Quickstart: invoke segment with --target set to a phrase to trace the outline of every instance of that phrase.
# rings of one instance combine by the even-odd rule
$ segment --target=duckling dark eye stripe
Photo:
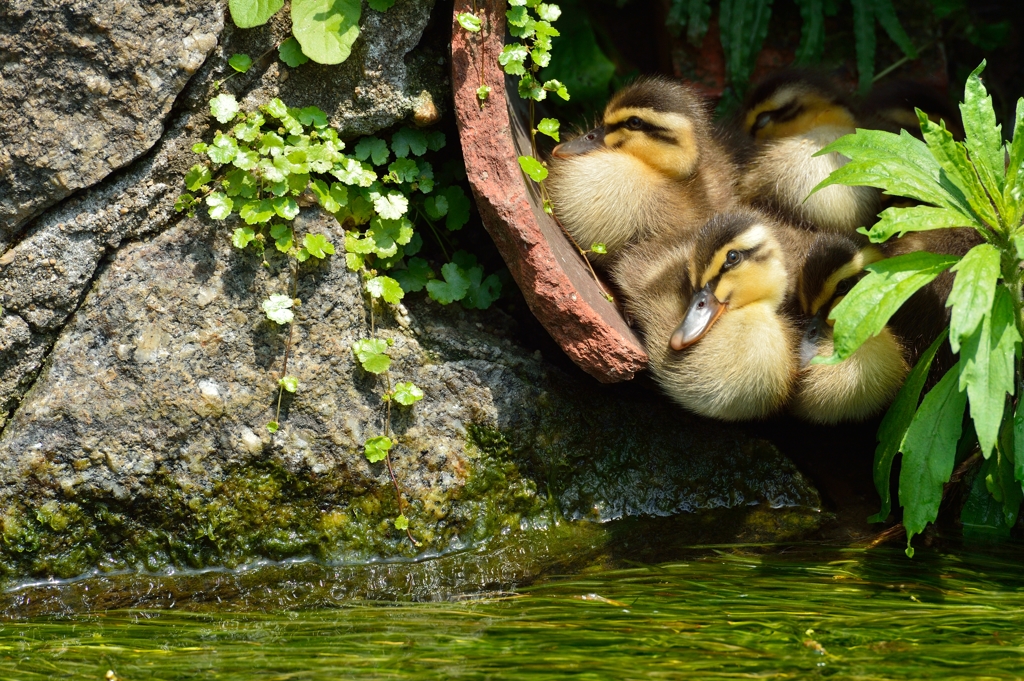
[[[668,132],[669,129],[664,127],[659,126],[643,121],[639,130],[646,133],[655,133]],[[613,123],[606,126],[606,132],[610,133],[618,130],[627,127],[627,121],[620,121],[622,122]],[[658,135],[651,135],[656,137]]]
[[[792,120],[798,116],[803,110],[803,106],[796,102],[791,102],[771,113],[773,122],[779,123]]]

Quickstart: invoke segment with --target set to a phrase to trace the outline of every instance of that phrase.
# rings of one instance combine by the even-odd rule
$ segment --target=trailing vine
[[[345,227],[344,245],[346,268],[361,275],[370,310],[370,336],[354,343],[351,350],[363,370],[384,380],[385,389],[381,396],[385,411],[383,432],[364,441],[364,454],[370,462],[384,461],[397,496],[399,514],[393,523],[414,542],[405,513],[406,503],[389,454],[396,442],[391,427],[393,404],[408,408],[425,395],[412,381],[394,380],[390,372],[392,341],[377,330],[375,310],[399,304],[407,294],[425,290],[430,298],[445,305],[459,300],[466,309],[487,309],[500,294],[501,284],[495,274],[486,275],[474,256],[462,250],[451,253],[451,234],[469,222],[471,202],[452,171],[436,172],[424,155],[446,146],[442,132],[402,128],[392,134],[389,142],[374,135],[358,139],[350,155],[324,112],[314,106],[295,110],[276,98],[255,111],[243,112],[233,94],[221,93],[210,101],[211,115],[227,129],[217,131],[211,143],[197,143],[192,151],[207,158],[185,173],[186,192],[177,199],[175,209],[191,216],[205,203],[210,219],[241,221],[230,237],[235,248],[253,250],[269,268],[268,252],[284,255],[290,278],[285,290],[271,295],[260,304],[266,318],[280,326],[288,326],[274,418],[265,425],[272,434],[280,428],[281,403],[285,392],[297,393],[300,379],[287,373],[298,300],[298,281],[306,263],[323,260],[335,253],[335,246],[325,234],[297,232],[294,221],[303,206],[318,205]],[[416,222],[426,225],[447,260],[438,274],[426,259],[418,257],[424,238],[415,230]]]

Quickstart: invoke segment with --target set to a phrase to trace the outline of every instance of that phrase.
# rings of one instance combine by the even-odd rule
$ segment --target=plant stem
[[[396,493],[398,508],[400,515],[404,515],[403,504],[403,495],[392,466],[390,458],[390,450],[386,452],[385,459],[386,465]],[[387,385],[386,413],[385,426],[385,437],[390,437],[391,404],[392,398],[392,389],[389,372],[385,370],[384,375]],[[416,546],[420,546],[420,543],[414,539],[408,527],[405,530],[410,541]]]
[[[904,56],[885,69],[874,76],[871,83],[876,83],[883,78],[887,76],[908,62],[912,60],[909,56]],[[934,45],[937,41],[932,41],[921,48],[918,52],[918,56],[913,59],[920,58],[920,55]]]
[[[425,212],[419,207],[419,206],[414,205],[416,211],[423,219],[427,223],[435,237],[446,259],[450,261],[450,255],[445,247],[441,236],[433,222]]]
[[[280,411],[284,388],[280,382],[287,374],[287,368],[293,336],[293,330],[295,322],[294,318],[288,325],[288,332],[281,374],[279,378],[279,394],[275,418],[275,422],[280,422]],[[293,300],[297,294],[297,264],[292,263],[291,274],[292,272],[292,296]]]

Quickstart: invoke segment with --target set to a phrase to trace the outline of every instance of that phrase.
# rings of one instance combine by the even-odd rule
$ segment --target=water
[[[340,678],[579,679],[697,678],[702,679],[1024,679],[1024,579],[1018,550],[1000,555],[947,554],[923,549],[910,561],[898,550],[795,551],[761,556],[732,548],[682,562],[591,572],[570,577],[553,577],[517,592],[454,602],[420,603],[349,602],[338,607],[255,612],[134,610],[10,621],[0,623],[0,679],[103,679],[109,669],[118,679],[336,679]]]

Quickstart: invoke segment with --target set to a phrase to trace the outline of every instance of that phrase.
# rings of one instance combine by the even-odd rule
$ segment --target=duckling
[[[708,104],[695,89],[680,82],[658,77],[641,79],[615,94],[605,109],[600,126],[553,149],[547,186],[556,215],[577,244],[586,249],[594,242],[605,243],[607,255],[591,254],[593,261],[607,268],[625,246],[643,239],[695,231],[716,211],[729,209],[734,201],[735,172],[731,157],[717,139],[711,124]]]
[[[668,242],[648,241],[629,248],[611,270],[612,279],[621,290],[625,311],[641,329],[654,378],[675,402],[696,413],[724,420],[757,419],[779,411],[788,399],[798,370],[797,345],[798,333],[787,311],[800,261],[814,234],[779,222],[753,210],[740,210],[713,216],[693,237]]]
[[[944,305],[954,282],[954,274],[947,271],[918,291],[895,313],[881,333],[869,339],[850,357],[834,366],[809,364],[814,355],[832,355],[832,331],[828,318],[832,310],[864,274],[863,267],[875,261],[916,251],[962,255],[984,240],[974,229],[960,228],[913,233],[885,244],[863,248],[856,242],[838,235],[820,235],[810,249],[798,283],[798,300],[807,322],[801,345],[801,373],[791,405],[792,412],[808,421],[823,424],[862,420],[877,414],[889,404],[899,390],[911,366],[949,323],[950,310]],[[949,345],[945,342],[935,357],[932,376],[939,377],[954,364],[954,358]]]
[[[878,413],[889,404],[899,390],[909,370],[905,346],[887,326],[881,333],[868,339],[852,356],[835,365],[810,364],[816,355],[830,356],[833,351],[831,323],[828,318],[834,308],[865,273],[863,267],[884,257],[880,250],[872,246],[864,247],[843,235],[821,234],[813,242],[799,277],[797,295],[801,310],[806,317],[806,326],[800,349],[801,371],[790,407],[795,415],[813,423],[824,424],[863,420]]]
[[[756,85],[747,97],[740,123],[742,130],[738,159],[741,165],[741,177],[738,189],[740,199],[752,205],[778,212],[790,220],[826,231],[851,234],[859,227],[873,224],[877,216],[880,192],[874,188],[836,185],[824,188],[808,198],[810,191],[831,173],[849,161],[837,152],[815,157],[815,153],[840,137],[854,132],[857,122],[851,106],[833,84],[819,75],[808,71],[788,70],[777,73]]]
[[[901,130],[906,130],[917,138],[922,139],[919,121],[915,109],[920,109],[926,113],[931,121],[935,123],[943,121],[955,140],[962,141],[965,136],[959,113],[949,100],[936,90],[916,81],[904,80],[894,80],[874,88],[861,104],[859,108],[859,116],[865,123],[867,128],[887,131],[898,135]]]

